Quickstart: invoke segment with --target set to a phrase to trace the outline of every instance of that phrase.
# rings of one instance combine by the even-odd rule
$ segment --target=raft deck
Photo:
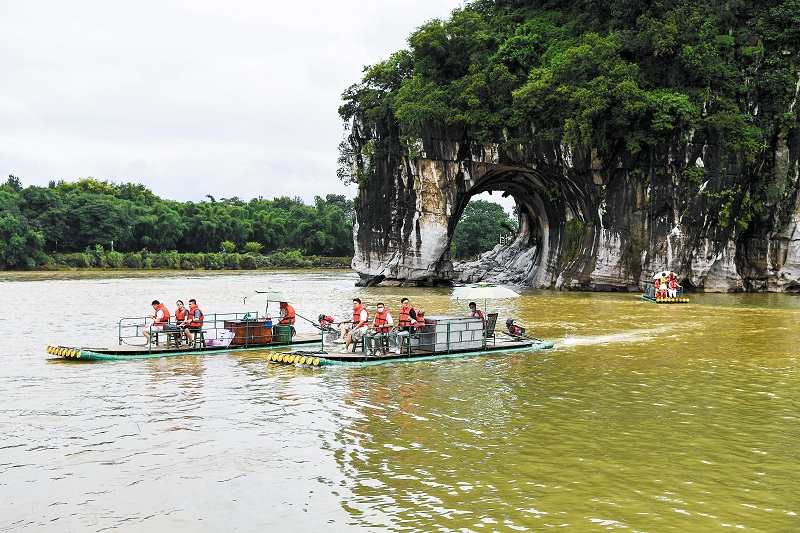
[[[414,347],[399,354],[392,352],[383,353],[379,352],[374,355],[368,355],[360,351],[343,353],[334,348],[328,347],[322,352],[307,351],[302,349],[295,349],[287,353],[276,352],[270,357],[270,361],[285,362],[297,364],[303,356],[321,359],[319,365],[354,366],[364,366],[375,365],[395,361],[416,361],[471,356],[491,353],[510,352],[524,350],[533,350],[548,349],[553,347],[553,342],[522,340],[510,338],[496,341],[481,348],[457,348],[444,351],[424,349],[418,347]],[[283,356],[282,360],[274,355]]]
[[[208,353],[259,349],[266,350],[296,346],[303,346],[308,347],[315,344],[322,345],[321,336],[314,334],[296,334],[292,339],[290,343],[280,342],[257,344],[226,346],[218,345],[193,347],[183,346],[179,347],[159,345],[150,347],[139,345],[124,344],[117,346],[82,346],[78,347],[62,346],[49,346],[47,352],[53,355],[57,355],[71,359],[92,360],[129,360],[155,358],[184,355],[198,355]]]

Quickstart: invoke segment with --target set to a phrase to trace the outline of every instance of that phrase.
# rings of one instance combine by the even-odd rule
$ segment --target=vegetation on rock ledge
[[[800,40],[800,0],[753,2],[740,1],[682,0],[642,2],[627,0],[528,1],[514,0],[475,0],[452,12],[450,20],[430,20],[409,37],[410,49],[398,51],[386,60],[365,69],[364,79],[344,92],[340,115],[348,122],[359,112],[367,123],[386,130],[394,140],[420,133],[431,125],[464,125],[478,139],[512,144],[521,141],[553,140],[573,146],[595,147],[608,152],[622,148],[634,153],[647,146],[698,130],[712,131],[724,148],[752,160],[774,134],[797,126],[797,63]]]

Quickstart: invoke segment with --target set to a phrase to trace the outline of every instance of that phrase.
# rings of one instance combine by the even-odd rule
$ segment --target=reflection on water
[[[206,313],[238,310],[244,293],[255,287],[279,287],[292,297],[299,315],[311,318],[322,312],[345,317],[355,294],[371,305],[382,299],[394,312],[404,294],[430,314],[463,313],[467,302],[451,300],[449,289],[355,288],[352,272],[317,272],[152,274],[7,274],[0,279],[5,305],[5,334],[0,337],[0,493],[7,504],[0,516],[0,530],[257,531],[280,525],[293,531],[532,531],[565,526],[570,530],[707,531],[735,528],[754,531],[800,531],[798,478],[800,386],[796,345],[800,299],[781,295],[693,295],[690,305],[656,305],[625,294],[526,293],[519,299],[485,303],[502,320],[511,316],[536,336],[556,342],[550,353],[519,353],[365,368],[300,368],[266,363],[263,351],[88,364],[47,358],[44,349],[50,343],[114,343],[117,317],[147,315],[150,301],[196,298]],[[310,323],[300,322],[299,331],[312,331]]]

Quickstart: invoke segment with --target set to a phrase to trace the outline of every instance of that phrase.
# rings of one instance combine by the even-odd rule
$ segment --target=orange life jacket
[[[163,317],[160,321],[157,317],[155,323],[154,321],[154,326],[163,326],[168,324],[170,317],[170,313],[164,304],[158,304],[155,308],[155,316],[158,317],[158,312],[160,309],[163,313]]]
[[[284,325],[291,324],[295,324],[295,312],[292,306],[288,304],[280,309],[285,309],[286,313],[280,320],[278,323]]]
[[[407,327],[411,326],[412,322],[411,316],[410,314],[412,310],[414,313],[414,321],[416,322],[417,314],[419,310],[410,306],[408,307],[401,307],[399,314],[398,321],[398,325],[402,327]]]
[[[477,309],[471,313],[471,317],[473,317],[484,318],[483,313],[479,310]]]
[[[197,305],[192,305],[189,309],[190,319],[187,326],[196,327],[201,327],[203,324],[204,315]],[[196,313],[200,313],[198,317]]]
[[[358,305],[353,311],[353,323],[352,325],[354,329],[361,321],[361,312],[362,310],[366,312],[366,318],[365,322],[368,322],[369,318],[369,312],[362,304],[358,304]]]
[[[180,323],[183,322],[188,314],[188,312],[187,308],[183,307],[184,308],[178,308],[175,312],[175,316],[176,322]]]
[[[385,333],[389,331],[390,328],[387,326],[388,322],[387,318],[388,314],[388,311],[385,307],[382,312],[376,312],[373,327],[374,325],[375,330],[381,333]]]

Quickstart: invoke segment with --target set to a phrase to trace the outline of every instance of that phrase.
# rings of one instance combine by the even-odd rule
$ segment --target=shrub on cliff
[[[633,153],[666,140],[700,130],[716,137],[725,150],[751,161],[776,131],[797,125],[796,91],[800,37],[800,0],[771,1],[758,3],[681,0],[664,4],[623,0],[558,2],[503,0],[474,0],[453,11],[449,20],[433,20],[423,25],[408,38],[409,47],[366,69],[363,79],[344,92],[340,115],[347,121],[359,114],[368,125],[383,131],[379,139],[398,142],[440,125],[465,127],[475,138],[514,145],[521,141],[553,140],[575,147],[590,147],[608,151],[624,148]],[[374,157],[392,147],[374,144],[368,154],[343,154],[343,166],[359,158],[374,165]],[[342,170],[340,176],[353,178],[350,171]]]

